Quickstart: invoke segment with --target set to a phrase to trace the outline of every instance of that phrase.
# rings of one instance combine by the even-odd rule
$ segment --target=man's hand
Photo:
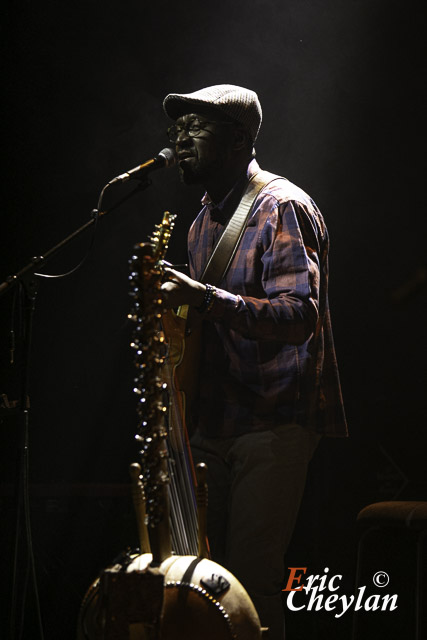
[[[161,289],[164,299],[165,307],[169,309],[178,307],[185,304],[196,307],[200,306],[203,302],[205,296],[206,288],[203,284],[190,278],[184,274],[169,268],[164,269],[167,280],[162,284]]]

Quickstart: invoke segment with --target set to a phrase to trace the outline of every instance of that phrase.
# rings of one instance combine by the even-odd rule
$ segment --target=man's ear
[[[233,150],[238,151],[250,146],[249,134],[246,130],[242,128],[236,127],[234,131],[234,135]]]

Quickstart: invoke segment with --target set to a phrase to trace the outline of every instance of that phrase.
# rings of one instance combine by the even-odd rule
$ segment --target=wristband
[[[204,299],[201,305],[195,308],[199,313],[203,313],[211,311],[212,307],[213,307],[216,290],[212,285],[206,283],[206,289]]]

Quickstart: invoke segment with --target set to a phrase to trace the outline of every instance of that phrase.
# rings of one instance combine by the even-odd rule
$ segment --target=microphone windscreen
[[[164,166],[168,168],[173,166],[176,164],[177,160],[177,156],[175,150],[172,148],[165,148],[160,151],[158,155],[164,157],[165,159],[165,164]]]

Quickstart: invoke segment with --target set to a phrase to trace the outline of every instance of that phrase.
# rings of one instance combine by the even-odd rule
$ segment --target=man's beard
[[[207,164],[199,161],[197,157],[193,157],[185,161],[184,161],[179,164],[179,170],[180,180],[187,185],[199,184],[206,185],[215,175],[219,174],[223,166],[223,158],[218,158],[213,162]]]
[[[187,163],[184,162],[179,165],[179,174],[181,182],[187,185],[199,184],[203,184],[205,180],[204,175],[206,173],[197,166],[194,167]]]

